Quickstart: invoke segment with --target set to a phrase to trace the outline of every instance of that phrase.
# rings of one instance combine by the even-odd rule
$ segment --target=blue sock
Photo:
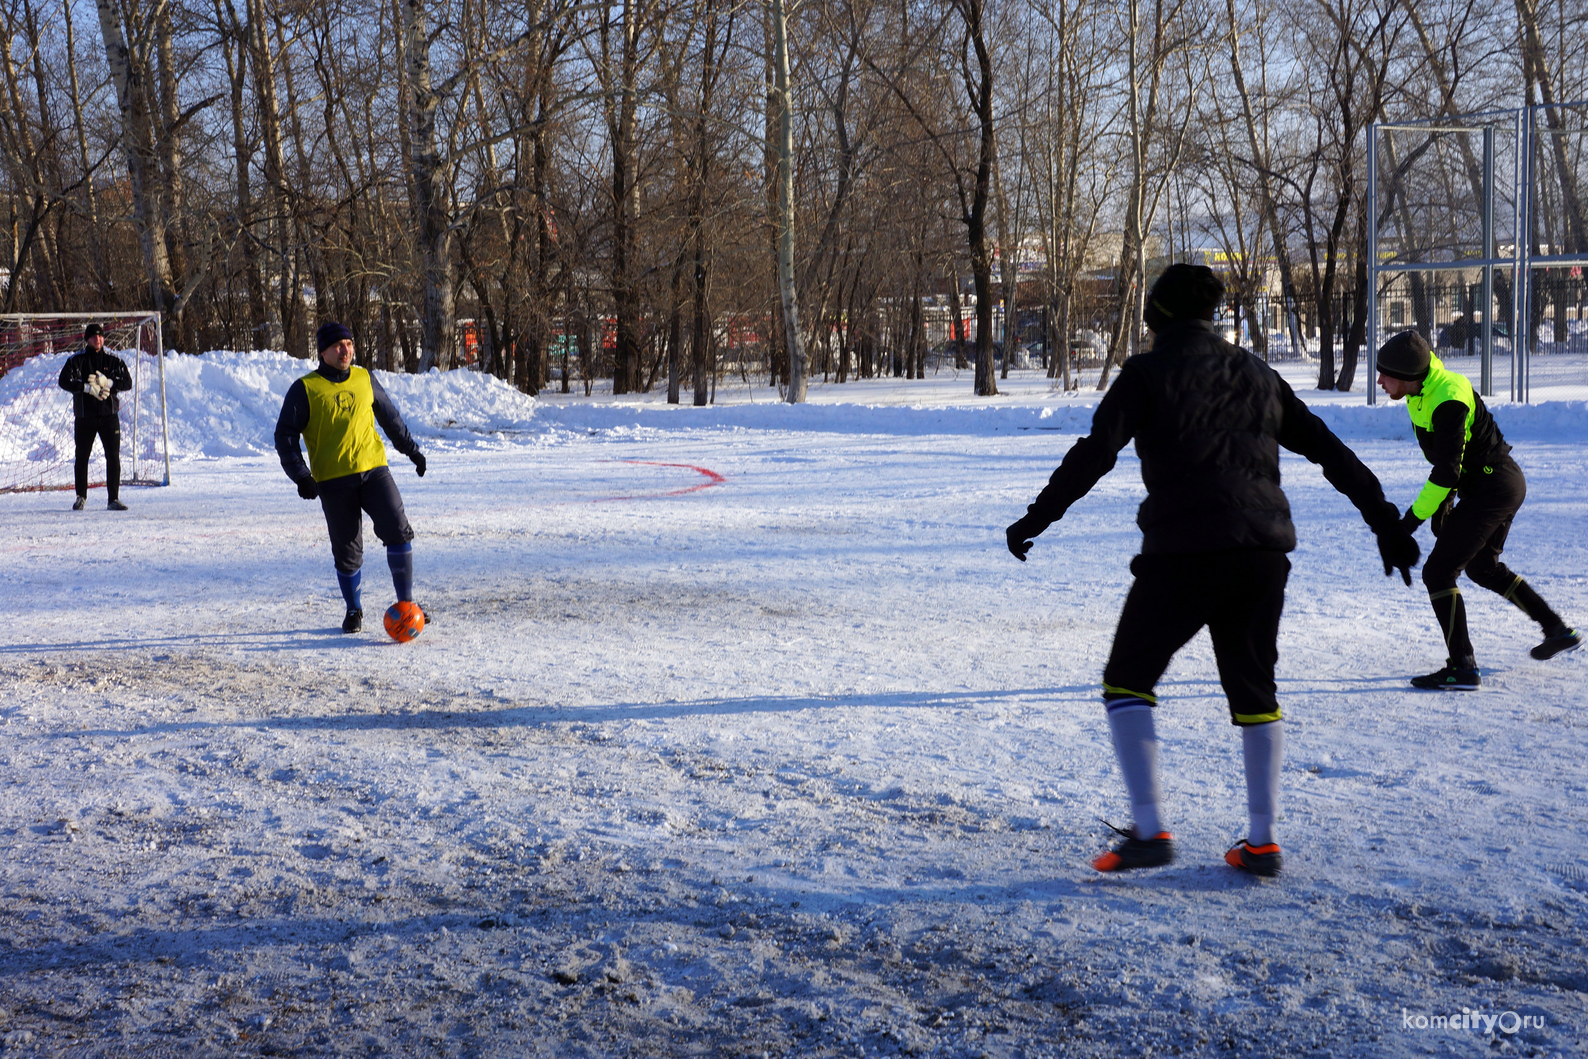
[[[338,582],[348,608],[355,610],[362,610],[361,595],[361,570],[355,570],[350,574],[337,570]]]
[[[411,542],[395,546],[387,546],[387,559],[391,572],[398,601],[412,601],[413,562]]]

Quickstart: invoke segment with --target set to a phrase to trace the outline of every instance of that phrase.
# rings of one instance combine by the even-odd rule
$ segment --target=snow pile
[[[273,432],[285,393],[293,381],[312,369],[314,363],[279,352],[214,351],[201,356],[167,355],[164,367],[171,454],[174,458],[212,458],[266,454],[274,452]],[[494,377],[470,372],[416,374],[373,372],[395,402],[415,436],[436,436],[448,431],[496,432],[530,430],[537,402]],[[23,453],[54,434],[52,426],[69,406],[70,396],[57,388],[56,379],[70,352],[37,356],[0,379],[0,420],[8,424],[0,458],[11,452]]]
[[[279,352],[243,352],[217,351],[198,356],[170,356],[166,362],[166,385],[173,456],[221,456],[273,453],[273,433],[281,405],[291,383],[312,369],[314,363]],[[535,401],[494,377],[465,372],[413,375],[378,371],[373,373],[397,405],[415,436],[436,435],[447,429],[490,431],[529,429],[535,410]]]

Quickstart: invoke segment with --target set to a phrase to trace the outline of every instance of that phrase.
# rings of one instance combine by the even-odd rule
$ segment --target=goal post
[[[122,485],[170,485],[170,455],[161,318],[159,312],[113,313],[0,314],[0,493],[74,489],[75,440],[72,396],[58,387],[58,376],[67,359],[84,348],[83,330],[89,323],[98,323],[104,331],[104,349],[126,362],[134,387],[120,396]],[[96,444],[90,468],[91,485],[104,484],[103,456]]]

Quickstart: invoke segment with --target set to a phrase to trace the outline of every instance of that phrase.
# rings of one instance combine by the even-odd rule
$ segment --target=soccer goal
[[[0,493],[74,488],[73,397],[58,386],[58,376],[67,359],[84,348],[83,329],[90,323],[99,323],[104,331],[105,349],[126,361],[134,386],[121,396],[122,464],[124,485],[169,485],[170,460],[160,314],[144,313],[0,315]],[[95,486],[104,483],[104,463],[97,444],[89,478]]]

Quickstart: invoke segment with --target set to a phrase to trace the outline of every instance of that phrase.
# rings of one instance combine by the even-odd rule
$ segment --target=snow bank
[[[173,354],[165,359],[165,379],[172,458],[246,456],[272,453],[274,428],[287,388],[312,367],[312,363],[281,352],[214,351],[200,356]],[[468,372],[413,374],[374,372],[398,406],[415,436],[436,436],[446,431],[487,432],[530,430],[537,402],[494,377]],[[23,431],[47,431],[53,417],[37,414],[21,417],[20,409],[67,408],[70,397],[56,387],[56,378],[69,353],[36,356],[0,379],[0,420],[20,426]]]
[[[991,403],[946,407],[846,404],[810,404],[798,406],[771,403],[700,408],[647,405],[579,404],[557,406],[543,404],[539,411],[541,425],[588,431],[633,428],[669,429],[683,426],[855,434],[983,436],[1007,432],[1041,430],[1075,435],[1088,433],[1097,400],[1082,398],[1042,406],[1012,407]],[[1578,442],[1588,438],[1588,401],[1555,401],[1532,405],[1501,405],[1490,408],[1506,436],[1513,440]],[[1345,440],[1411,439],[1413,433],[1403,405],[1382,401],[1377,405],[1314,404],[1313,410],[1337,434]]]

